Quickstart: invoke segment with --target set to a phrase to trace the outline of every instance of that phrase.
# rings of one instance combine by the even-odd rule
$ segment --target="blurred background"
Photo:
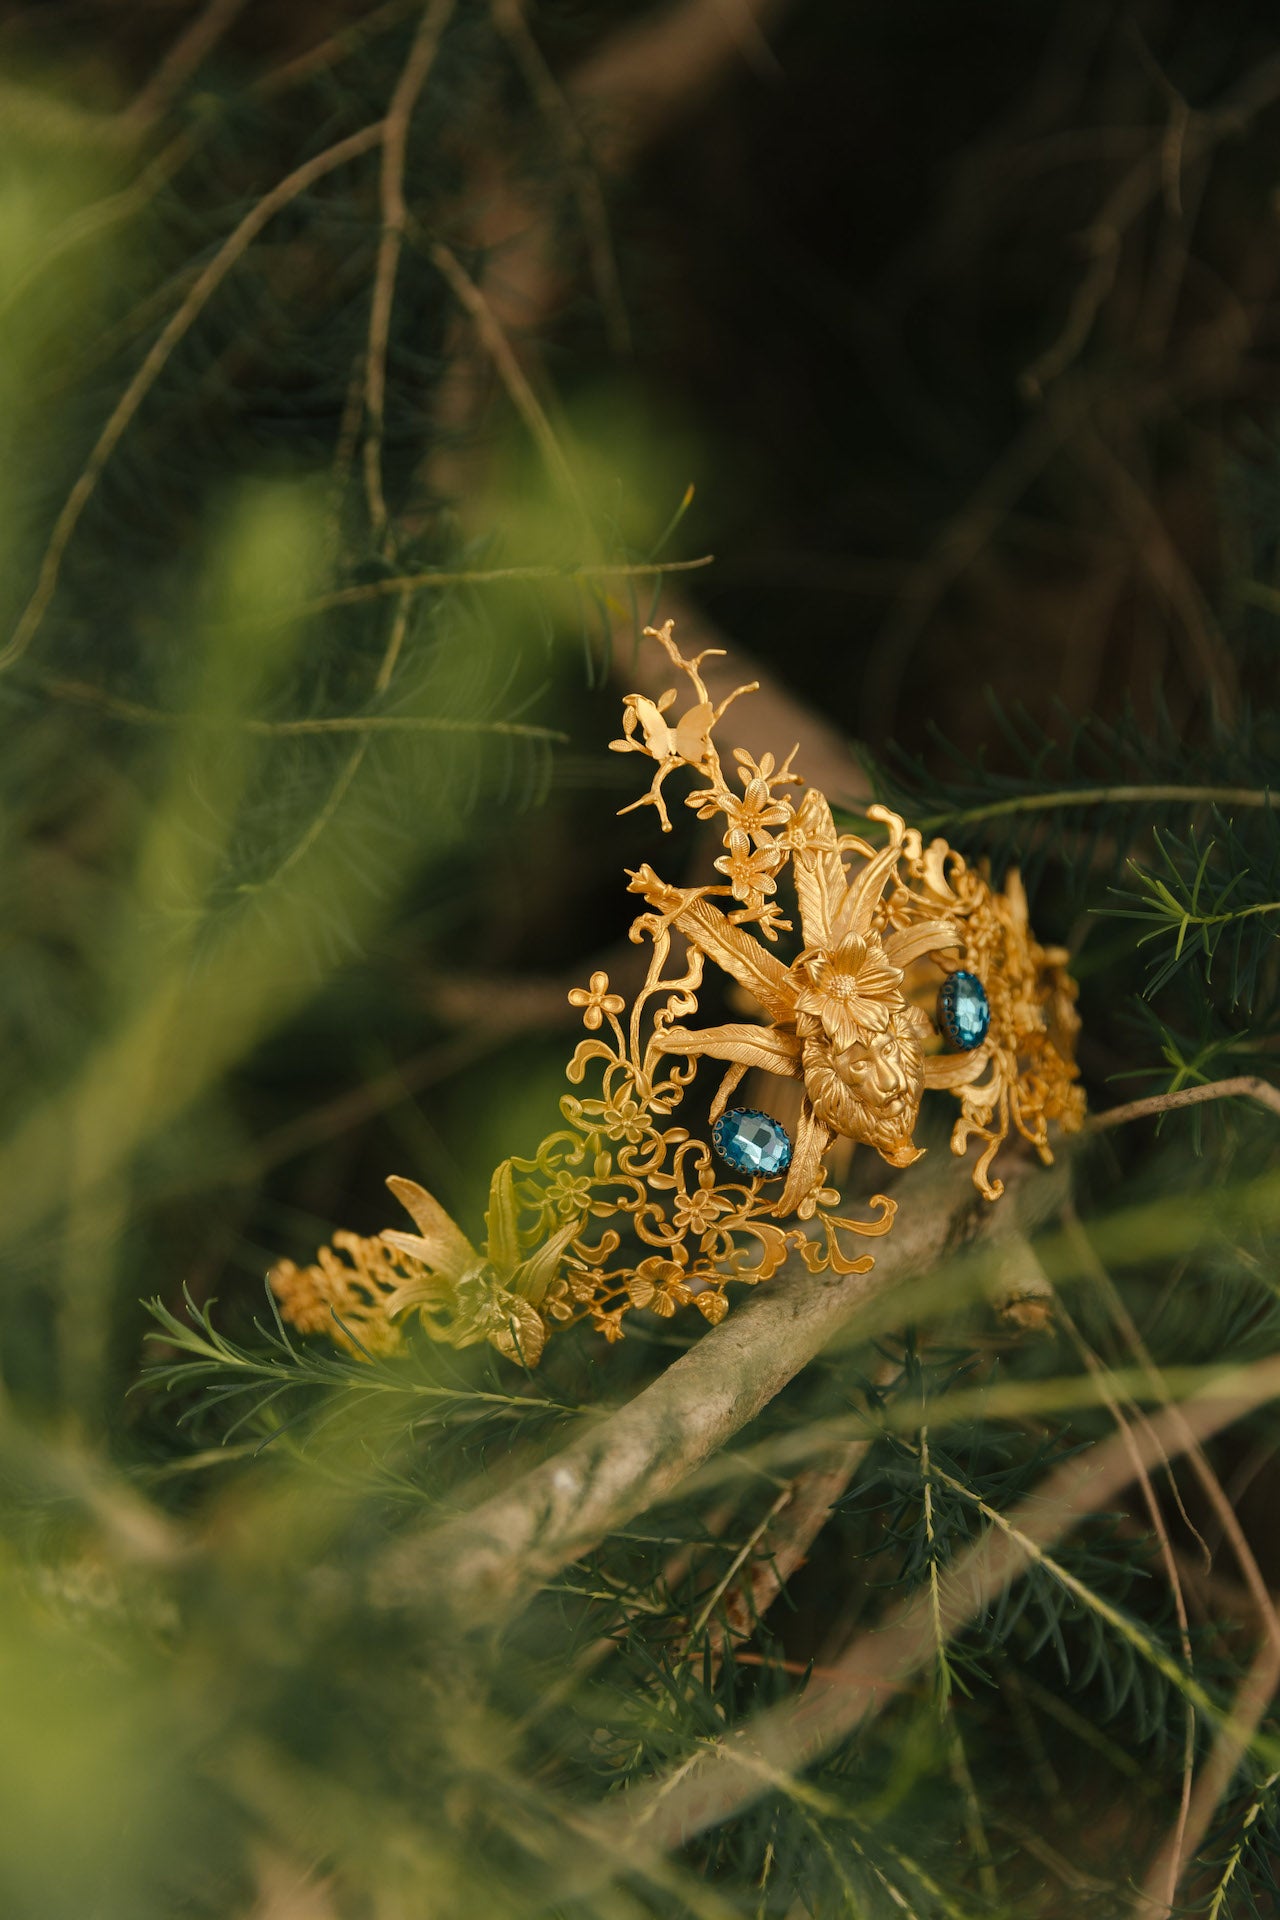
[[[8,1731],[0,1748],[0,1895],[13,1916],[805,1913],[1122,1913],[1183,1789],[1185,1688],[1145,1694],[1127,1642],[1079,1656],[1089,1619],[1048,1602],[1021,1681],[991,1679],[1007,1624],[975,1651],[971,1766],[931,1699],[836,1764],[865,1825],[740,1823],[661,1881],[566,1890],[560,1846],[575,1807],[693,1746],[852,1627],[841,1595],[921,1580],[919,1487],[888,1446],[885,1481],[814,1547],[786,1619],[736,1674],[689,1657],[677,1623],[714,1575],[669,1569],[670,1535],[735,1550],[759,1487],[748,1474],[730,1524],[696,1502],[638,1569],[634,1542],[588,1604],[564,1598],[460,1681],[405,1662],[352,1601],[299,1599],[299,1568],[354,1565],[417,1507],[445,1513],[559,1431],[560,1412],[630,1392],[697,1331],[652,1325],[602,1368],[583,1334],[506,1432],[466,1396],[518,1393],[499,1362],[456,1363],[457,1422],[408,1424],[345,1379],[301,1394],[268,1370],[230,1405],[216,1397],[261,1348],[266,1268],[392,1221],[386,1174],[419,1179],[475,1234],[494,1162],[552,1127],[579,1021],[565,994],[602,965],[625,992],[638,976],[623,871],[653,857],[677,879],[711,858],[690,818],[659,848],[629,760],[608,754],[623,691],[664,686],[639,631],[653,617],[727,653],[726,681],[762,680],[745,740],[786,753],[850,812],[881,795],[1030,883],[1036,931],[1072,946],[1092,1104],[1275,1068],[1279,859],[1273,827],[1280,366],[1280,35],[1271,9],[1241,5],[805,0],[411,0],[50,0],[0,9],[0,1034],[5,1092],[0,1191]],[[1215,1240],[1124,1256],[1127,1307],[1166,1367],[1269,1354],[1280,1339],[1269,1213],[1233,1215],[1231,1194],[1271,1192],[1275,1118],[1240,1103],[1109,1136],[1078,1168],[1083,1219],[1175,1191],[1216,1195]],[[1182,1669],[1191,1619],[1206,1686],[1238,1681],[1251,1620],[1236,1568],[1173,1597],[1138,1495],[1089,1553]],[[1178,1912],[1275,1913],[1274,1851],[1231,1849],[1271,1830],[1275,1752],[1230,1774]],[[1026,1351],[978,1308],[935,1342],[895,1328],[897,1378],[925,1395],[971,1364],[1046,1376],[1081,1365],[1070,1345]],[[954,1442],[995,1506],[1109,1425],[1096,1407]],[[1266,1584],[1277,1582],[1275,1420],[1264,1410],[1225,1439],[1217,1463]],[[151,1297],[227,1330],[226,1374],[143,1387]],[[625,1676],[529,1733],[523,1714],[553,1665],[603,1632],[625,1648]],[[829,1415],[885,1357],[839,1355],[773,1414],[779,1430]],[[1215,1529],[1202,1488],[1163,1488],[1179,1555]],[[1028,1767],[1039,1785],[979,1846],[973,1813],[1022,1793]],[[519,1802],[526,1738],[553,1806]],[[1089,1335],[1108,1364],[1132,1360],[1106,1313]],[[313,1445],[308,1408],[331,1389],[340,1416]]]

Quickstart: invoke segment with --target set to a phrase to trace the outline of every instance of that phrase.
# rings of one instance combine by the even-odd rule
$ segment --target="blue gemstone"
[[[940,988],[938,999],[938,1024],[949,1046],[955,1050],[967,1051],[977,1048],[986,1036],[990,1021],[990,1006],[986,992],[979,978],[971,972],[959,970],[950,974]]]
[[[792,1141],[777,1119],[757,1110],[735,1109],[723,1114],[713,1125],[712,1138],[715,1149],[731,1168],[742,1173],[772,1177],[786,1171],[792,1157]]]

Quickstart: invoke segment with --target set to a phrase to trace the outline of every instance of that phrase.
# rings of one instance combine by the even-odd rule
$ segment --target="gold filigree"
[[[391,1316],[388,1304],[407,1275],[392,1249],[383,1243],[340,1230],[334,1234],[332,1243],[320,1249],[315,1263],[301,1268],[288,1259],[275,1264],[269,1277],[282,1317],[304,1334],[323,1333],[350,1353],[386,1354],[398,1350],[402,1336]]]
[[[908,923],[918,912],[946,912],[960,931],[961,944],[954,954],[939,957],[944,970],[967,970],[983,981],[991,1011],[987,1035],[975,1050],[949,1057],[934,1079],[955,1093],[962,1108],[952,1132],[952,1151],[963,1155],[972,1136],[985,1143],[974,1170],[974,1183],[987,1199],[997,1199],[1004,1183],[990,1174],[991,1163],[1012,1128],[1033,1147],[1044,1164],[1052,1163],[1049,1124],[1071,1133],[1084,1124],[1085,1104],[1073,1053],[1080,1022],[1075,1007],[1077,986],[1067,971],[1067,950],[1039,945],[1030,931],[1026,894],[1017,869],[1010,869],[1000,893],[941,841],[926,849],[913,848],[884,911],[889,923]],[[924,978],[919,990],[931,992],[933,982]]]
[[[460,1347],[486,1341],[526,1367],[537,1364],[553,1325],[585,1320],[611,1342],[623,1337],[625,1315],[640,1308],[664,1318],[691,1304],[713,1325],[726,1313],[729,1285],[766,1282],[793,1251],[813,1274],[866,1272],[873,1261],[856,1243],[890,1231],[897,1202],[877,1193],[865,1218],[849,1217],[823,1163],[837,1138],[869,1146],[896,1169],[920,1157],[913,1136],[925,1089],[949,1091],[961,1104],[951,1143],[956,1154],[981,1141],[974,1182],[989,1200],[1003,1190],[991,1164],[1012,1128],[1049,1160],[1048,1125],[1079,1126],[1084,1112],[1072,1054],[1076,1020],[1065,954],[1034,941],[1016,872],[1000,894],[941,839],[929,843],[885,806],[868,810],[885,831],[884,846],[837,830],[829,803],[785,762],[735,749],[728,778],[712,731],[745,686],[713,704],[699,669],[709,654],[683,657],[667,625],[649,630],[694,697],[677,720],[678,689],[624,699],[623,735],[610,746],[654,762],[649,789],[623,812],[651,804],[669,832],[665,782],[683,768],[700,781],[684,798],[700,819],[724,820],[717,884],[670,886],[647,863],[629,875],[629,888],[646,902],[629,936],[651,950],[645,978],[629,1007],[601,969],[568,995],[587,1029],[566,1071],[577,1092],[562,1097],[563,1122],[531,1159],[506,1159],[493,1174],[483,1247],[475,1246],[429,1194],[411,1181],[390,1180],[418,1231],[388,1230],[378,1242],[339,1233],[310,1269],[282,1262],[270,1276],[284,1315],[303,1331],[326,1331],[354,1351],[392,1351],[413,1318],[432,1339]],[[724,1066],[705,1120],[713,1126],[749,1069],[799,1082],[801,1108],[786,1176],[722,1178],[710,1145],[677,1117],[704,1058]],[[980,1046],[948,1054],[924,1002],[955,969],[975,973],[987,991],[991,1021]],[[708,959],[755,1000],[761,1019],[701,1028],[691,1024]],[[781,933],[796,932],[777,893],[788,873],[800,928],[789,961],[775,951]]]

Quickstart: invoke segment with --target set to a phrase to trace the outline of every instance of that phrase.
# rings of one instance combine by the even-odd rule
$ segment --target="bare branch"
[[[766,1792],[780,1788],[870,1717],[936,1655],[931,1596],[924,1590],[901,1603],[845,1653],[827,1677],[816,1676],[800,1698],[759,1715],[752,1724],[702,1752],[682,1769],[678,1789],[670,1778],[634,1794],[597,1823],[602,1845],[610,1849],[615,1872],[619,1854],[636,1861],[682,1844],[733,1815]],[[1280,1393],[1280,1360],[1273,1356],[1239,1371],[1228,1386],[1215,1388],[1159,1415],[1145,1433],[1118,1434],[1051,1472],[1036,1490],[951,1563],[940,1582],[943,1616],[949,1634],[957,1633],[1085,1517],[1105,1506],[1134,1478],[1136,1458],[1149,1468],[1184,1452],[1190,1435],[1202,1442]],[[1240,1726],[1235,1730],[1247,1745],[1249,1733]]]
[[[149,80],[120,117],[121,129],[131,137],[139,137],[162,115],[246,6],[248,0],[211,0],[177,38]]]
[[[1100,1132],[1131,1121],[1224,1098],[1239,1097],[1251,1099],[1280,1115],[1280,1089],[1260,1077],[1245,1075],[1139,1099],[1089,1116],[1085,1123],[1085,1132]]]
[[[378,1605],[449,1612],[468,1622],[500,1616],[611,1532],[668,1495],[749,1421],[872,1302],[895,1290],[940,1258],[955,1237],[957,1217],[972,1215],[971,1168],[949,1159],[937,1171],[912,1180],[912,1205],[901,1210],[892,1238],[884,1242],[871,1273],[816,1281],[796,1258],[631,1402],[590,1425],[560,1452],[472,1511],[428,1532],[408,1535],[391,1549],[374,1579],[373,1596]],[[1063,1174],[1037,1172],[1018,1161],[1017,1192],[1005,1198],[1035,1220],[1061,1205]],[[974,1223],[975,1234],[986,1234],[992,1214],[985,1208]]]
[[[1203,1842],[1216,1812],[1230,1785],[1247,1745],[1280,1686],[1280,1647],[1270,1638],[1260,1647],[1235,1697],[1228,1722],[1219,1729],[1211,1751],[1196,1781],[1187,1816],[1166,1838],[1151,1865],[1133,1908],[1134,1914],[1164,1920],[1173,1910],[1178,1883]]]
[[[382,224],[374,278],[365,373],[365,402],[370,426],[365,447],[365,472],[370,518],[377,539],[387,532],[387,510],[382,486],[381,465],[385,415],[386,366],[396,278],[408,220],[404,189],[407,148],[414,110],[435,59],[444,32],[454,10],[454,0],[429,0],[390,102],[385,120],[380,189]]]

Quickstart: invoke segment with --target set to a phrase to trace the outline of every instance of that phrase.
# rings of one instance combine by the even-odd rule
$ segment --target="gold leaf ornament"
[[[623,812],[650,804],[669,831],[666,782],[682,770],[696,779],[684,802],[704,821],[720,818],[723,850],[712,885],[672,886],[647,862],[627,877],[644,904],[629,937],[650,950],[645,978],[629,1005],[601,968],[568,994],[587,1031],[568,1064],[562,1121],[531,1159],[508,1158],[492,1175],[483,1246],[475,1246],[431,1195],[411,1180],[388,1181],[417,1230],[388,1229],[377,1242],[339,1233],[308,1269],[281,1261],[270,1275],[282,1315],[303,1332],[323,1332],[355,1353],[392,1353],[410,1325],[454,1348],[487,1342],[510,1360],[534,1367],[553,1328],[584,1320],[612,1344],[634,1310],[667,1319],[691,1304],[713,1326],[726,1314],[729,1287],[764,1283],[794,1254],[812,1275],[864,1273],[874,1262],[864,1243],[890,1232],[899,1200],[876,1193],[862,1219],[845,1207],[825,1164],[837,1139],[867,1147],[897,1170],[920,1157],[913,1138],[924,1092],[935,1089],[959,1102],[950,1145],[961,1156],[977,1141],[974,1184],[991,1201],[1003,1191],[992,1164],[1012,1131],[1051,1160],[1050,1127],[1079,1128],[1085,1111],[1074,1059],[1075,991],[1063,952],[1035,942],[1019,875],[1011,872],[1001,893],[941,838],[928,843],[887,807],[869,808],[884,844],[837,830],[829,803],[784,761],[735,750],[727,775],[713,731],[748,685],[714,704],[699,671],[709,652],[683,657],[669,623],[646,632],[665,652],[676,683],[657,698],[628,694],[614,751],[646,757],[654,767],[647,790]],[[780,1124],[756,1109],[726,1110],[747,1072],[792,1082],[800,1103],[788,1160],[771,1176],[741,1166],[743,1122],[786,1144]],[[700,1028],[694,1024],[708,962],[746,992],[759,1018]],[[680,1111],[705,1061],[720,1069],[703,1118]],[[945,981],[967,993],[969,1028],[944,1015],[937,990]],[[777,951],[779,933],[791,933],[792,959]]]

